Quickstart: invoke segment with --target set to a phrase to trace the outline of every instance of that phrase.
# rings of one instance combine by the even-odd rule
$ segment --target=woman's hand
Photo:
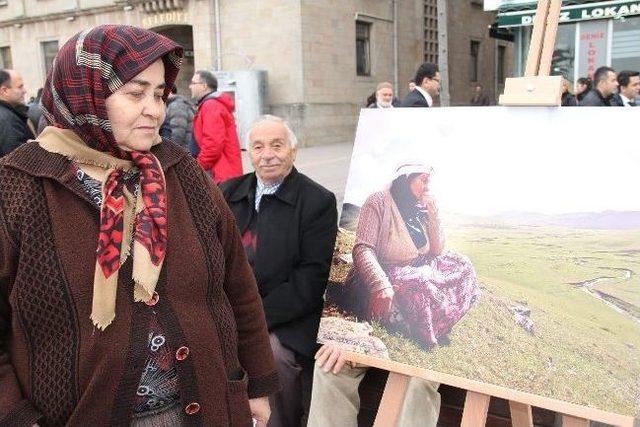
[[[260,398],[249,399],[249,404],[252,416],[256,420],[255,427],[266,427],[268,421],[271,413],[268,397],[258,397]]]
[[[430,219],[436,219],[438,216],[438,209],[436,201],[434,196],[429,193],[425,193],[422,198],[421,204],[426,208]]]
[[[370,297],[368,311],[373,320],[380,320],[387,317],[391,310],[394,294],[393,289],[389,287],[373,292]]]

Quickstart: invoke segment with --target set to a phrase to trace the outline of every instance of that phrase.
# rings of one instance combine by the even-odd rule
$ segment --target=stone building
[[[13,67],[23,74],[31,96],[42,84],[59,46],[78,31],[103,23],[120,23],[145,27],[166,35],[183,45],[186,50],[185,63],[177,84],[180,93],[188,94],[188,83],[195,69],[244,70],[265,70],[267,77],[265,111],[287,118],[293,125],[303,145],[326,144],[353,140],[359,110],[380,81],[391,81],[397,86],[399,96],[405,95],[416,68],[425,59],[438,60],[438,36],[435,0],[157,0],[150,1],[129,0],[0,0],[0,67]],[[474,82],[481,82],[492,98],[500,93],[500,84],[508,69],[497,65],[511,50],[509,43],[489,38],[488,24],[494,22],[495,14],[484,12],[478,0],[447,2],[448,52],[451,106],[468,103]]]

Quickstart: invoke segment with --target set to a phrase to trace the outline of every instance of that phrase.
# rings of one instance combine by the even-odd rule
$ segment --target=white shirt
[[[433,100],[430,94],[423,89],[422,87],[416,85],[415,90],[418,90],[425,98],[430,108],[433,104]]]
[[[259,207],[262,196],[266,194],[267,195],[274,194],[278,189],[282,182],[282,181],[271,184],[264,183],[261,179],[256,176],[257,180],[255,200],[255,210],[259,212]]]
[[[619,95],[623,102],[623,106],[626,107],[631,107],[630,103],[631,101],[630,99],[625,96],[621,93]]]

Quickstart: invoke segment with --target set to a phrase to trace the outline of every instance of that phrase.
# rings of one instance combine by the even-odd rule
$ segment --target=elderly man
[[[425,62],[417,69],[415,79],[414,77],[415,86],[415,90],[411,90],[402,102],[400,107],[429,107],[433,106],[434,99],[440,94],[440,73],[436,64]]]
[[[22,78],[20,74],[13,70],[0,69],[0,156],[4,156],[8,154],[26,141],[35,137],[35,132],[31,123],[28,119],[27,113],[28,108],[24,103],[24,99],[26,92]]]
[[[615,70],[609,67],[604,66],[599,68],[594,72],[593,82],[594,88],[585,95],[583,99],[579,102],[579,106],[612,106],[611,101],[612,97],[617,91],[618,87],[618,83]]]
[[[394,96],[392,83],[387,82],[383,82],[378,84],[376,89],[375,96],[375,101],[367,107],[369,108],[392,108],[397,107],[399,103]]]
[[[636,99],[640,94],[640,72],[636,71],[629,71],[625,70],[620,72],[617,77],[617,79],[619,86],[619,93],[614,94],[611,101],[611,106],[632,107],[636,107]]]
[[[264,116],[256,122],[248,134],[248,150],[255,172],[228,181],[221,185],[221,189],[236,219],[249,262],[253,268],[263,302],[272,348],[278,367],[282,391],[270,398],[272,411],[269,426],[299,427],[304,411],[302,397],[308,395],[308,388],[301,379],[307,374],[310,379],[313,368],[313,357],[317,348],[316,339],[337,228],[336,198],[332,193],[296,170],[294,166],[297,140],[290,128],[282,119],[272,116]]]
[[[242,166],[240,149],[233,112],[235,108],[234,100],[228,95],[217,91],[218,85],[217,79],[210,71],[200,70],[195,72],[190,84],[191,95],[197,102],[197,111],[193,119],[193,138],[197,147],[192,147],[192,153],[197,156],[197,161],[203,169],[210,172],[215,182],[218,183],[242,175]]]

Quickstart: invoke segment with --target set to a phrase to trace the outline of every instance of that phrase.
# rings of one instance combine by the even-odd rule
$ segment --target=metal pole
[[[440,106],[450,106],[448,60],[448,32],[447,34],[448,21],[447,4],[446,0],[437,0],[437,8],[438,22],[437,26],[438,34],[438,63],[441,79],[440,102]]]
[[[220,71],[222,67],[221,48],[221,35],[220,12],[220,5],[219,0],[214,0],[215,25],[216,43],[216,70]]]
[[[392,0],[393,10],[393,62],[394,95],[399,93],[399,65],[398,38],[398,5],[397,0]]]

